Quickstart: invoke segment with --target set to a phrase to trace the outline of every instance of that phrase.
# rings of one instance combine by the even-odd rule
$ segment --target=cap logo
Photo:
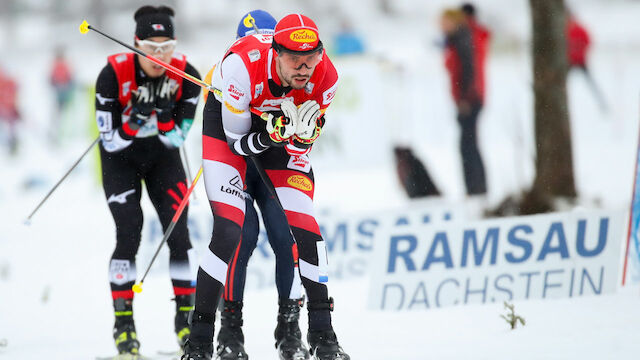
[[[165,31],[165,28],[163,24],[151,24],[151,25],[153,29],[153,30],[158,31]]]
[[[243,20],[243,25],[248,28],[253,28],[253,27],[255,23],[255,19],[251,16],[250,12]]]
[[[300,51],[301,50],[306,50],[311,49],[314,47],[308,43],[304,43],[299,46]]]
[[[317,36],[316,36],[315,32],[312,31],[307,29],[301,29],[303,30],[298,30],[291,33],[289,37],[290,37],[290,39],[296,42],[304,42],[304,43],[317,41]]]

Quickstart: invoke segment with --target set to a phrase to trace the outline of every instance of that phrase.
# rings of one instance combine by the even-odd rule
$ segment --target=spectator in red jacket
[[[63,117],[64,111],[72,99],[73,89],[73,83],[72,72],[62,47],[55,50],[55,56],[51,67],[50,78],[50,83],[55,93],[57,108],[57,112],[54,114],[50,129],[50,136],[53,143],[60,141],[60,131],[62,127]]]
[[[484,102],[484,64],[487,51],[488,32],[483,35],[474,25],[468,22],[463,11],[456,9],[447,9],[442,14],[440,24],[445,36],[445,65],[450,77],[452,95],[457,108],[457,120],[461,128],[460,146],[466,190],[468,195],[476,195],[485,194],[487,190],[484,165],[477,144],[477,121]]]
[[[17,91],[18,89],[16,81],[1,69],[0,70],[0,118],[1,132],[7,134],[7,141],[10,155],[16,155],[18,143],[16,125],[20,118],[20,117],[17,107]],[[7,125],[2,125],[3,122]]]
[[[566,35],[567,59],[568,59],[569,69],[576,69],[581,71],[584,75],[602,111],[606,112],[608,107],[602,93],[596,83],[591,73],[587,64],[587,56],[591,43],[590,37],[585,27],[577,21],[577,20],[569,10],[567,10]]]
[[[476,10],[474,5],[470,3],[465,3],[461,6],[461,10],[464,14],[467,25],[471,31],[472,37],[472,46],[475,62],[474,66],[477,72],[477,76],[475,77],[476,87],[483,102],[484,102],[485,90],[485,68],[486,60],[489,48],[490,34],[488,29],[477,21],[476,14]]]
[[[566,35],[567,43],[567,49],[568,59],[570,67],[587,68],[586,61],[587,52],[590,46],[590,38],[588,33],[584,27],[579,23],[573,15],[569,13],[567,21],[567,31]]]
[[[62,111],[70,99],[70,92],[73,84],[71,72],[69,65],[65,57],[64,50],[61,48],[56,49],[54,61],[52,65],[50,76],[50,82],[56,93],[57,102],[59,110]]]

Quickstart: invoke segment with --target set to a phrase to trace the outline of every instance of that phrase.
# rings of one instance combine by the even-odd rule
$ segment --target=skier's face
[[[145,53],[154,57],[166,63],[170,62],[175,48],[176,41],[168,37],[152,37],[142,40],[136,40],[136,47]],[[165,72],[164,68],[143,57],[138,54],[138,59],[142,69],[146,75],[153,78],[162,76]]]
[[[276,58],[277,72],[284,86],[290,86],[294,89],[302,89],[310,79],[316,67],[322,59],[322,51],[312,53],[303,55],[293,54],[285,51],[281,51]]]

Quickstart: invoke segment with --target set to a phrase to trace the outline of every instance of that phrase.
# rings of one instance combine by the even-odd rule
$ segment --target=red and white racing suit
[[[314,179],[310,161],[304,150],[293,146],[282,147],[272,146],[266,139],[265,121],[250,112],[251,107],[264,112],[280,110],[280,104],[285,100],[290,100],[299,105],[308,100],[317,100],[323,115],[333,99],[337,88],[338,74],[332,63],[324,53],[307,84],[303,89],[297,90],[283,86],[276,72],[276,53],[271,47],[272,35],[252,35],[240,39],[232,45],[214,71],[212,83],[215,89],[213,96],[208,96],[204,112],[203,135],[203,161],[205,185],[213,213],[214,225],[209,251],[203,256],[198,274],[196,297],[196,313],[214,314],[226,277],[228,265],[235,253],[240,240],[245,211],[244,187],[247,156],[255,156],[265,171],[274,187],[283,207],[297,245],[300,275],[310,303],[328,302],[327,282],[327,262],[325,246],[313,210]]]

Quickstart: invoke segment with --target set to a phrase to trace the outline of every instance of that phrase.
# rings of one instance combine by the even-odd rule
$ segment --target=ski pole
[[[83,34],[87,34],[90,29],[105,37],[148,59],[149,60],[171,72],[211,92],[221,92],[210,85],[194,76],[190,75],[183,71],[152,56],[147,54],[140,50],[119,40],[114,38],[90,25],[85,19],[79,27],[79,31]],[[251,106],[251,112],[266,120],[268,119],[263,112]]]
[[[250,157],[260,176],[262,180],[269,192],[271,196],[273,196],[278,207],[282,212],[284,214],[286,214],[282,204],[281,203],[277,194],[275,188],[273,184],[266,173],[266,172],[255,156]],[[287,221],[289,232],[295,243],[295,238],[291,229],[291,227]]]
[[[188,199],[199,179],[201,175],[203,170],[202,166],[201,166],[195,178],[191,184],[174,215],[157,249],[145,271],[145,272],[139,283],[133,285],[132,290],[137,293],[142,292],[142,285],[150,269],[161,249],[163,244],[167,241],[177,223],[180,218],[182,213],[188,202]]]
[[[608,107],[604,97],[600,89],[588,68],[586,66],[581,68],[592,91],[596,99],[600,106],[601,111],[605,113],[608,112]]]
[[[109,39],[146,58],[151,61],[167,70],[172,72],[195,84],[212,91],[212,87],[210,85],[194,76],[190,75],[183,71],[152,56],[147,54],[140,50],[117,39],[116,39],[94,27],[89,24],[84,20],[80,25],[79,29],[82,34],[86,34],[90,29]]]
[[[183,146],[181,147],[180,148],[180,152],[184,160],[186,167],[186,174],[187,180],[190,184],[192,181],[192,179],[189,160],[187,155],[187,151],[185,147]],[[194,200],[198,200],[195,192],[194,195]]]
[[[50,196],[65,179],[93,147],[97,144],[100,139],[99,135],[90,145],[71,167],[53,187],[40,202],[36,207],[25,220],[24,222],[26,225],[30,225],[31,219],[38,210]]]
[[[209,84],[174,67],[125,43],[110,36],[90,25],[84,20],[80,26],[79,29],[82,34],[86,34],[90,29],[138,54],[150,60],[160,66],[209,91],[214,93],[219,91]],[[255,157],[251,157],[265,185],[272,195],[281,211],[284,213],[284,208],[280,202],[274,187],[264,170]],[[145,273],[141,281],[133,286],[133,292],[142,292],[142,284],[148,272],[150,267],[158,253],[162,244],[166,239],[175,225],[176,224],[172,222],[165,236]],[[270,115],[250,106],[250,111],[264,120],[268,121]],[[198,179],[202,171],[202,166],[192,185],[193,186]],[[289,225],[289,231],[293,239],[295,239],[291,230]],[[192,188],[190,188],[188,194],[191,192]],[[189,196],[187,195],[185,199]]]

